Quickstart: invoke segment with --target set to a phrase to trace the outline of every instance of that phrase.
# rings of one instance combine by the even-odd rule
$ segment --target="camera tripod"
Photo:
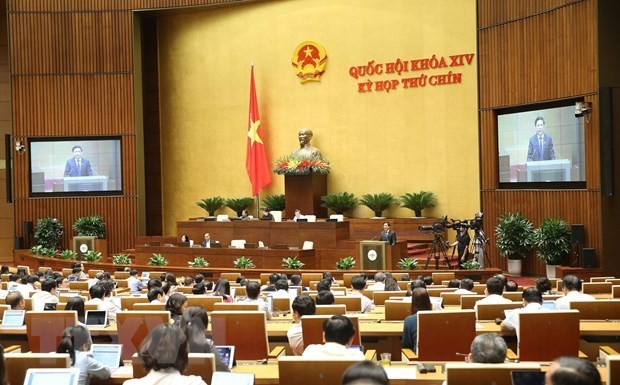
[[[473,255],[473,259],[477,261],[481,265],[481,269],[485,267],[485,261],[488,267],[492,267],[491,263],[488,257],[485,252],[485,244],[490,240],[485,235],[482,229],[474,229],[474,236],[469,246],[469,253]]]
[[[435,269],[439,270],[439,260],[442,255],[449,269],[451,269],[451,265],[450,261],[447,256],[446,251],[447,249],[446,242],[441,233],[435,230],[433,232],[434,238],[433,245],[427,257],[427,260],[425,265],[425,269],[427,269],[431,258],[435,258]]]

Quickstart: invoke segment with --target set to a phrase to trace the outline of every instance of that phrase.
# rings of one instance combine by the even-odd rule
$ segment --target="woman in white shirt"
[[[80,370],[78,385],[88,385],[90,382],[90,375],[105,380],[109,378],[111,373],[110,368],[94,358],[90,352],[92,342],[89,330],[86,327],[79,325],[67,328],[63,333],[63,337],[57,349],[57,353],[69,353],[71,360],[71,366]]]

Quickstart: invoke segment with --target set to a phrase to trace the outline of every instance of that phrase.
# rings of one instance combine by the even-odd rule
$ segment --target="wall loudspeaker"
[[[583,248],[582,253],[582,267],[585,268],[595,268],[596,266],[596,257],[595,250],[592,248]]]
[[[32,221],[24,221],[23,224],[23,231],[24,235],[32,234],[34,230],[33,223]]]
[[[583,244],[585,240],[584,233],[584,225],[582,224],[572,224],[571,227],[571,239],[572,243],[576,243]]]

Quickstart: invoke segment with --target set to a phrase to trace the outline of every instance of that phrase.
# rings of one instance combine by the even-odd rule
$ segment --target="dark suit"
[[[92,176],[93,172],[89,160],[82,158],[80,159],[81,163],[81,167],[79,169],[75,158],[70,158],[72,159],[67,160],[64,173],[64,176],[68,177],[87,176]]]
[[[381,233],[380,240],[382,241],[386,241],[391,245],[395,245],[397,240],[395,231],[387,231],[389,232],[383,231]]]
[[[532,136],[529,141],[527,159],[527,161],[555,160],[555,155],[552,138],[544,133],[543,135],[542,151],[541,148],[539,139],[537,135]]]
[[[210,240],[209,243],[209,247],[214,244],[216,243],[220,243],[218,241]],[[202,247],[207,247],[207,242],[205,239],[201,244]]]

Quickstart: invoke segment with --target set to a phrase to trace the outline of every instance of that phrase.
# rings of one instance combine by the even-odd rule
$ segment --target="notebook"
[[[104,364],[112,370],[118,369],[121,360],[122,348],[122,344],[92,344],[92,354],[95,359]]]
[[[2,327],[5,328],[18,327],[22,327],[24,323],[25,310],[5,310],[2,321]]]
[[[511,371],[511,375],[512,385],[545,385],[545,372],[539,371]]]
[[[213,385],[254,385],[254,374],[248,373],[241,373],[219,372],[213,372],[212,378],[210,384]]]
[[[215,346],[223,361],[228,367],[228,368],[232,370],[234,362],[235,348],[235,346],[229,345],[222,345],[218,346]]]
[[[107,310],[86,310],[85,321],[86,326],[90,329],[97,328],[103,328],[107,326],[107,322],[108,314]]]
[[[77,385],[80,371],[78,368],[49,368],[45,369],[28,369],[25,376],[24,385],[47,385],[51,384],[58,385]]]

